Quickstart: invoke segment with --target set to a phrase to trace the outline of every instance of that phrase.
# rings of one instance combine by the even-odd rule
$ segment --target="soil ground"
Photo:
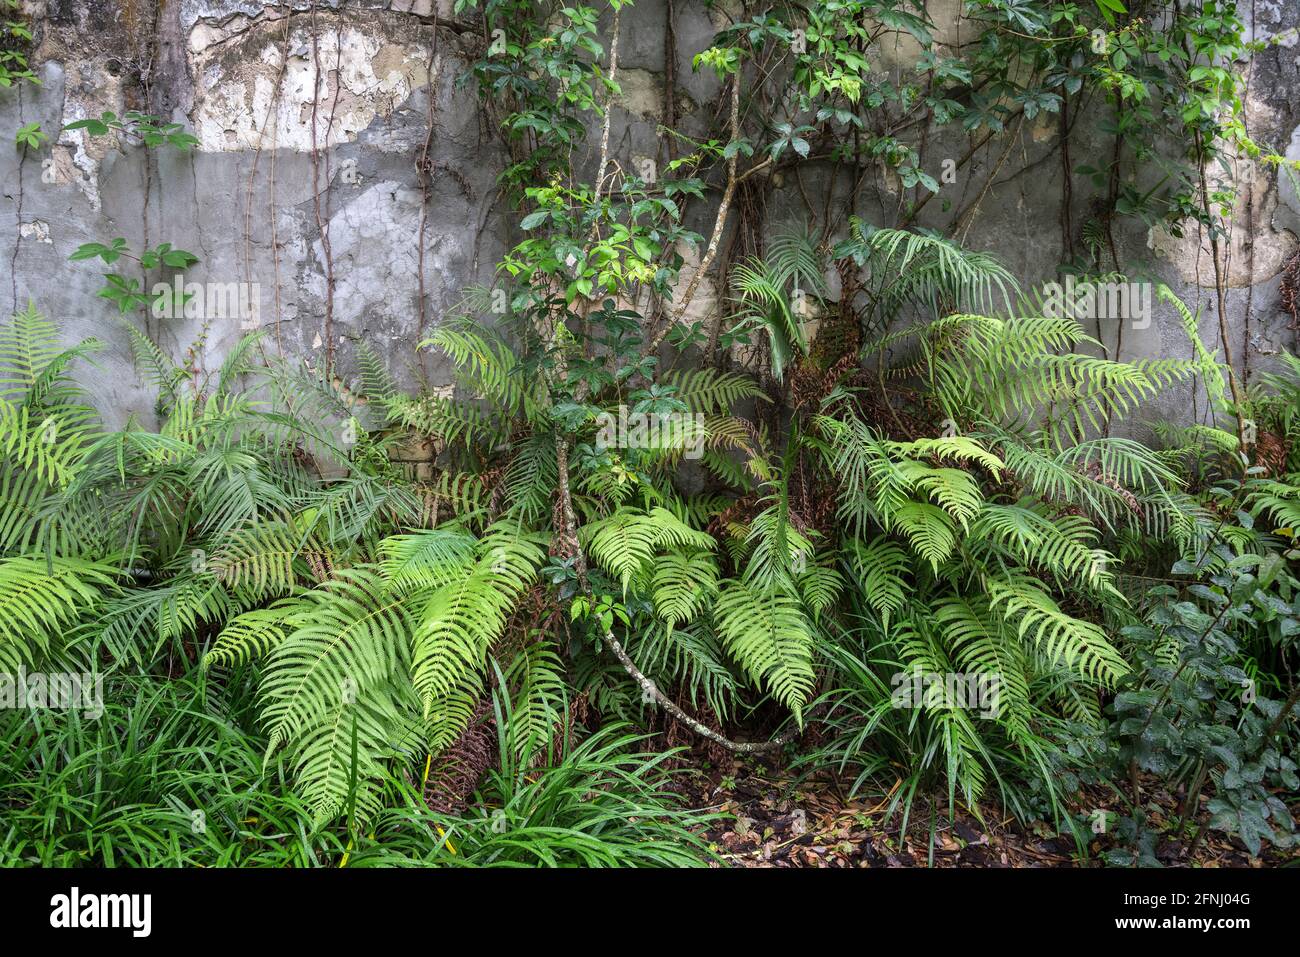
[[[1046,822],[1021,827],[992,805],[979,807],[978,814],[959,805],[951,821],[945,803],[932,815],[924,799],[916,801],[906,834],[900,834],[901,812],[886,817],[893,794],[886,792],[847,796],[848,786],[826,775],[802,779],[770,758],[727,758],[718,766],[695,754],[689,764],[687,795],[691,807],[723,815],[704,834],[726,866],[863,868],[922,867],[1098,867],[1114,840],[1106,835],[1092,835],[1084,854],[1070,835],[1060,835]],[[1258,857],[1253,857],[1240,841],[1207,829],[1191,856],[1192,836],[1208,815],[1203,809],[1183,839],[1167,832],[1156,844],[1156,857],[1171,867],[1238,868],[1300,866],[1300,849],[1279,850],[1266,844]],[[1180,816],[1178,797],[1155,787],[1155,781],[1143,783],[1147,809],[1153,824],[1174,827]],[[1114,796],[1079,794],[1079,806],[1109,808]]]

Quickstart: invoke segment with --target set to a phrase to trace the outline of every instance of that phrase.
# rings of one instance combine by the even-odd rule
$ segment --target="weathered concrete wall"
[[[488,283],[520,216],[501,200],[495,181],[507,157],[470,86],[456,83],[485,44],[480,25],[455,19],[450,1],[406,0],[27,0],[27,10],[38,31],[35,62],[43,83],[0,91],[0,131],[37,121],[49,133],[76,119],[135,108],[186,125],[200,140],[193,152],[113,146],[110,139],[72,131],[25,155],[0,145],[0,252],[0,301],[15,310],[31,299],[76,338],[95,334],[107,343],[92,385],[113,410],[148,412],[151,396],[137,384],[114,305],[95,296],[102,283],[98,262],[67,261],[81,243],[125,237],[134,249],[167,241],[200,256],[185,281],[255,282],[262,291],[259,322],[274,347],[319,364],[331,344],[344,371],[357,340],[378,348],[398,371],[415,369],[420,326],[420,239],[424,221],[424,326],[430,329],[470,283]],[[922,211],[918,224],[944,230],[980,193],[991,169],[999,171],[964,231],[967,245],[996,253],[1024,283],[1051,278],[1063,256],[1062,173],[1054,114],[1023,124],[1009,146],[995,138]],[[1277,172],[1241,163],[1235,171],[1241,187],[1228,267],[1228,315],[1236,363],[1253,371],[1296,339],[1279,301],[1280,275],[1300,244],[1300,196]],[[655,125],[664,119],[665,32],[662,0],[642,0],[624,15],[612,155],[628,168],[640,157],[665,157]],[[1300,25],[1300,0],[1262,0],[1254,4],[1256,36],[1291,35],[1249,66],[1249,130],[1255,138],[1300,159],[1300,64],[1294,32]],[[1125,221],[1114,233],[1118,256],[1129,272],[1157,275],[1202,312],[1203,337],[1218,342],[1212,258],[1194,229],[1183,240]],[[870,220],[889,224],[900,206],[899,181],[883,168],[867,178],[854,199],[847,178],[832,179],[829,165],[772,181],[766,212],[768,228],[850,204]],[[719,109],[719,85],[711,72],[694,73],[690,58],[709,44],[721,14],[681,0],[676,5],[675,109],[679,126],[703,134]],[[1099,337],[1124,358],[1191,353],[1172,312],[1160,305],[1147,329],[1098,328]],[[149,332],[179,356],[201,334],[202,319],[146,319]],[[955,129],[926,137],[923,167],[937,178],[944,159],[963,156],[971,142]],[[242,332],[236,321],[211,323],[195,362],[211,369]],[[957,0],[931,0],[930,10],[945,44],[961,41]],[[885,70],[902,70],[915,59],[909,40],[873,52]],[[1112,142],[1073,137],[1071,158],[1075,165],[1108,155]],[[1195,396],[1173,392],[1161,398],[1164,413],[1193,415]],[[1074,174],[1074,226],[1088,216],[1082,177]],[[324,318],[329,259],[335,280],[331,329]],[[706,233],[713,211],[697,204],[689,219]],[[706,283],[693,315],[712,309],[712,286]]]
[[[110,147],[110,138],[73,130],[19,164],[13,150],[0,153],[6,222],[0,246],[5,307],[20,308],[29,299],[64,324],[70,338],[95,334],[108,344],[92,377],[97,391],[113,409],[147,411],[152,399],[129,371],[130,352],[113,304],[95,296],[102,283],[99,261],[68,262],[79,244],[124,236],[132,249],[165,242],[195,253],[201,262],[184,272],[185,282],[255,283],[261,288],[260,319],[272,345],[320,364],[324,356],[326,269],[321,223],[327,223],[334,277],[333,338],[340,365],[347,367],[348,343],[364,340],[391,357],[397,370],[414,369],[418,331],[419,247],[422,207],[425,212],[424,280],[428,325],[456,301],[466,283],[489,281],[513,219],[497,202],[495,179],[504,162],[489,128],[482,122],[472,88],[455,85],[466,64],[465,45],[482,41],[441,27],[436,52],[429,4],[344,2],[342,15],[328,5],[253,3],[236,0],[187,0],[152,11],[153,4],[51,0],[32,11],[40,28],[37,64],[43,83],[0,96],[0,129],[38,121],[50,132],[79,118],[135,109],[182,123],[200,139],[194,151]],[[146,319],[147,331],[179,357],[202,332],[202,319]],[[243,332],[239,321],[211,322],[197,362],[212,369]],[[431,111],[435,128],[429,137],[427,191],[422,191],[417,161],[423,154]]]

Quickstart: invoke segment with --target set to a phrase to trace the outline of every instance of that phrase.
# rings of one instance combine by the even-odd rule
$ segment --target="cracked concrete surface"
[[[38,151],[0,150],[0,220],[5,221],[0,292],[12,309],[32,301],[62,322],[68,339],[97,335],[107,346],[87,378],[117,415],[151,412],[151,396],[137,385],[114,306],[95,295],[102,281],[95,263],[67,261],[79,244],[122,236],[135,248],[167,241],[201,257],[185,281],[256,282],[262,290],[261,320],[274,347],[318,365],[323,358],[326,263],[315,201],[318,187],[334,261],[334,347],[345,375],[355,341],[386,351],[399,378],[413,375],[418,324],[418,250],[422,210],[427,218],[424,259],[427,322],[432,328],[472,284],[491,283],[494,265],[515,238],[518,215],[500,202],[495,178],[508,162],[469,85],[456,84],[483,38],[455,18],[452,0],[189,0],[160,5],[132,0],[25,0],[39,34],[34,60],[44,84],[0,91],[0,130],[38,121],[47,132],[106,110],[152,112],[195,132],[200,145],[188,154],[64,131]],[[1279,272],[1300,245],[1300,197],[1294,183],[1271,168],[1238,162],[1233,171],[1240,187],[1228,268],[1228,318],[1237,358],[1257,369],[1279,349],[1298,346],[1278,301]],[[1026,123],[966,234],[967,245],[993,252],[1026,284],[1052,278],[1061,258],[1060,205],[1062,181],[1053,116]],[[664,8],[658,0],[625,9],[620,94],[614,109],[613,158],[628,169],[640,158],[665,156],[656,126],[664,117]],[[1283,37],[1251,63],[1247,118],[1252,137],[1300,160],[1300,65],[1293,30],[1300,25],[1300,2],[1260,0],[1253,35]],[[1207,245],[1190,229],[1180,240],[1131,220],[1116,232],[1117,253],[1133,272],[1167,281],[1200,314],[1205,340],[1217,341],[1212,262]],[[711,71],[693,72],[691,56],[706,47],[732,6],[677,3],[675,108],[678,121],[692,136],[704,133],[718,108],[720,86]],[[825,164],[772,179],[766,218],[773,231],[806,218],[805,196],[819,213],[829,191],[832,209],[848,203],[848,185]],[[1109,350],[1126,358],[1189,354],[1181,328],[1168,308],[1157,307],[1156,321],[1144,330],[1094,329]],[[918,225],[945,230],[998,163],[1001,144],[982,149],[926,208]],[[860,205],[869,219],[887,223],[898,207],[900,183],[882,168],[864,184]],[[198,336],[202,321],[136,319],[178,355]],[[937,179],[943,159],[962,155],[971,143],[957,130],[930,136],[922,165]],[[952,46],[966,39],[956,0],[929,3],[939,43]],[[915,57],[915,42],[900,35],[876,50],[883,70],[906,71]],[[214,367],[242,331],[232,323],[209,327],[201,362]],[[1173,390],[1160,397],[1158,410],[1179,419],[1204,414],[1204,399]],[[1111,143],[1072,141],[1074,164],[1105,159]],[[433,113],[427,204],[417,167]],[[708,280],[690,316],[707,320],[718,295]],[[690,227],[707,234],[714,211],[697,203],[690,211]],[[1085,178],[1075,175],[1076,222],[1087,216]],[[599,136],[583,146],[591,163]],[[441,25],[433,58],[435,12]],[[439,384],[447,370],[427,369]]]

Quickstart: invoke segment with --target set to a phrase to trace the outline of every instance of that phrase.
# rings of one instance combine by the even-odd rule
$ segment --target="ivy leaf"
[[[546,221],[551,215],[551,211],[547,210],[540,210],[532,213],[525,217],[519,227],[524,230],[532,230]]]
[[[82,245],[68,257],[72,261],[96,258],[100,258],[107,264],[111,264],[120,258],[126,248],[126,240],[122,238],[115,238],[110,247],[101,243],[93,242]]]
[[[178,249],[173,249],[166,252],[162,255],[162,260],[165,265],[175,268],[185,268],[198,262],[199,261],[197,256],[187,251]]]
[[[34,149],[39,148],[41,142],[48,139],[47,135],[41,131],[39,122],[20,127],[16,133],[15,142],[18,147],[28,147]]]
[[[109,127],[102,121],[95,119],[83,119],[63,126],[64,131],[84,129],[92,136],[97,136],[106,135],[109,131]]]
[[[723,159],[729,159],[739,154],[748,157],[753,155],[753,146],[743,139],[729,142],[722,152]]]
[[[929,48],[932,44],[932,36],[924,21],[917,16],[900,11],[884,9],[878,9],[871,14],[880,22],[894,30],[902,30],[908,33],[920,43],[922,47]],[[1110,0],[1111,3],[1119,0]]]

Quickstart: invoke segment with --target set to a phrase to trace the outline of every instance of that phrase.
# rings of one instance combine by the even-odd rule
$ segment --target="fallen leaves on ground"
[[[697,767],[688,796],[693,807],[722,813],[723,817],[703,833],[726,867],[892,868],[897,867],[1052,867],[1101,866],[1101,855],[1111,846],[1106,836],[1093,836],[1084,855],[1069,834],[1062,835],[1044,821],[1021,827],[994,807],[981,807],[978,814],[958,805],[950,821],[946,803],[933,810],[922,798],[916,802],[905,834],[901,833],[901,811],[890,811],[893,792],[847,796],[836,780],[828,776],[803,780],[767,759],[727,757],[722,766]],[[1230,867],[1275,866],[1297,858],[1295,853],[1266,849],[1262,858],[1253,858],[1240,843],[1216,832],[1206,832],[1191,860],[1187,854],[1189,841],[1166,839],[1157,848],[1157,857],[1169,866]],[[1154,789],[1148,796],[1153,822],[1176,817],[1177,798]],[[1080,794],[1080,807],[1105,807],[1104,795]]]

